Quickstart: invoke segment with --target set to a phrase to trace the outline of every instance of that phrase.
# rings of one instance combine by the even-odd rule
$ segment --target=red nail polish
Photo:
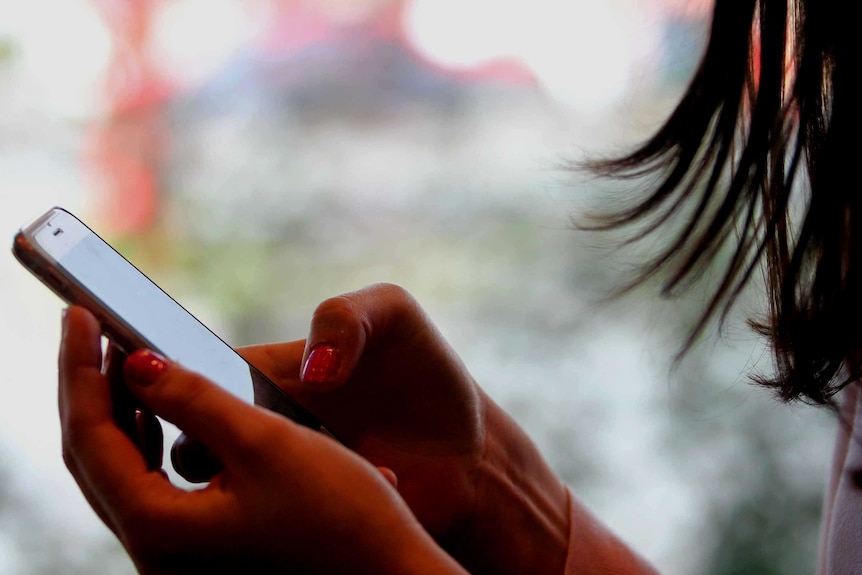
[[[332,346],[323,344],[319,344],[313,348],[307,359],[301,374],[301,381],[313,383],[332,381],[337,374],[338,368],[338,356],[336,348]]]
[[[168,364],[166,360],[154,352],[147,350],[138,350],[127,358],[124,365],[124,370],[127,380],[131,383],[141,386],[148,386],[154,383],[168,368]]]

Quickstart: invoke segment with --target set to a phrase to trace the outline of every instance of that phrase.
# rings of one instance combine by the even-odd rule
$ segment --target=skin
[[[100,328],[94,317],[82,308],[70,308],[65,316],[59,364],[59,398],[65,462],[92,507],[125,546],[140,573],[155,574],[233,572],[413,573],[465,573],[424,531],[392,486],[365,460],[325,436],[300,427],[265,410],[245,404],[202,377],[172,365],[153,381],[131,381],[128,389],[148,409],[200,438],[217,456],[224,467],[204,490],[187,492],[174,487],[160,471],[148,469],[144,456],[115,420],[108,376],[101,371]],[[273,458],[273,445],[278,446],[278,456]]]
[[[462,567],[473,573],[562,573],[566,564],[580,573],[651,573],[655,572],[573,498],[520,427],[481,390],[458,357],[409,293],[394,285],[380,284],[324,301],[315,311],[307,340],[242,348],[243,355],[322,420],[345,445],[232,398],[205,379],[175,366],[156,384],[143,387],[115,380],[112,404],[111,381],[99,371],[98,327],[86,311],[73,307],[67,315],[61,355],[61,415],[67,464],[98,514],[118,536],[143,572],[189,572],[189,565],[225,565],[302,566],[302,570],[337,573],[334,554],[325,551],[334,541],[350,551],[344,566],[354,572],[365,560],[375,573],[400,572],[456,573]],[[126,386],[145,407],[203,442],[223,464],[201,495],[179,493],[156,471],[147,470],[146,460],[157,460],[143,442],[132,439],[153,434],[146,416],[138,418],[136,433],[114,404]],[[324,345],[335,351],[326,377],[301,378],[311,351]],[[570,533],[577,537],[577,552],[569,553]],[[321,541],[329,541],[321,557],[313,556]],[[301,497],[272,497],[279,493],[302,493]],[[175,570],[157,570],[166,563]],[[108,363],[105,373],[118,371]]]

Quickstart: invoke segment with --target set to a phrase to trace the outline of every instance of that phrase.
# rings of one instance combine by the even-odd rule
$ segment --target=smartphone
[[[105,335],[127,353],[143,348],[153,350],[193,371],[200,373],[241,399],[264,407],[307,427],[332,435],[316,418],[197,319],[69,211],[56,206],[20,229],[13,241],[13,252],[18,260],[47,286],[68,303],[85,307],[97,317]]]

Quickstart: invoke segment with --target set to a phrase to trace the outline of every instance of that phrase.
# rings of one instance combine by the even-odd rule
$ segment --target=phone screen
[[[54,260],[56,265],[127,325],[132,326],[147,347],[209,378],[237,396],[249,402],[254,402],[253,371],[245,360],[97,235],[69,213],[55,209],[54,215],[35,231],[33,239]]]
[[[242,357],[71,213],[59,208],[54,208],[23,229],[16,238],[14,253],[21,262],[67,302],[85,305],[101,319],[106,334],[125,346],[127,353],[144,346],[206,377],[241,399],[265,407],[298,423],[336,438],[321,422]]]

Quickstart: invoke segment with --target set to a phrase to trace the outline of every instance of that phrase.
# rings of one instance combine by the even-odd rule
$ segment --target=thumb
[[[148,350],[138,350],[129,356],[124,364],[124,374],[130,390],[147,409],[175,425],[187,434],[200,440],[224,463],[235,456],[244,439],[265,412],[241,400],[199,374],[188,370]]]
[[[329,299],[321,303],[314,312],[301,366],[300,378],[309,390],[330,391],[342,385],[350,376],[363,354],[381,346],[405,339],[433,326],[413,297],[401,287],[391,284],[375,284],[365,288]]]

